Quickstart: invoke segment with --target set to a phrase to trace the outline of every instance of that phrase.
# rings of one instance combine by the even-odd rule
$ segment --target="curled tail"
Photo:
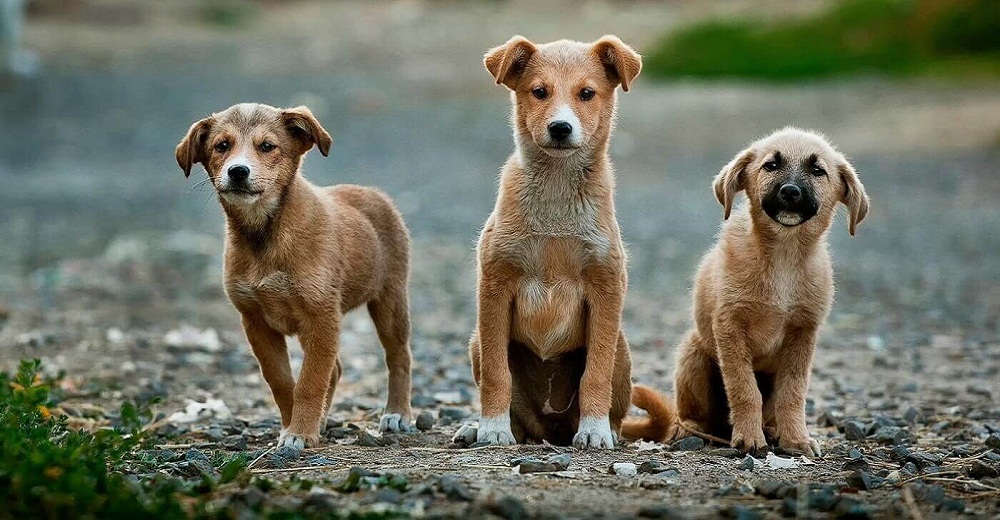
[[[630,440],[644,439],[658,442],[671,439],[675,434],[677,427],[677,416],[672,401],[652,388],[636,384],[632,389],[631,399],[633,404],[647,412],[647,417],[627,418],[622,425],[622,436]]]

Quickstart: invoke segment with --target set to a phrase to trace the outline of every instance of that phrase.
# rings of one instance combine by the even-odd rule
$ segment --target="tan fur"
[[[788,128],[752,144],[726,165],[715,179],[714,190],[728,219],[736,193],[746,191],[748,203],[737,209],[723,227],[717,244],[702,260],[694,285],[694,326],[680,346],[675,373],[677,420],[690,429],[731,438],[731,445],[750,452],[766,448],[765,431],[785,450],[819,455],[819,445],[808,436],[804,409],[817,333],[830,311],[834,296],[833,275],[826,237],[839,202],[848,206],[850,234],[868,213],[869,199],[855,171],[843,155],[818,134]],[[772,219],[762,208],[769,189],[794,177],[811,189],[819,206],[815,217],[794,227],[786,227]],[[785,168],[769,173],[763,164],[779,156]],[[807,167],[812,158],[826,174],[815,174]],[[651,435],[658,440],[669,436],[662,426]]]
[[[282,109],[256,104],[240,104],[195,123],[176,149],[177,161],[187,175],[195,163],[203,164],[226,213],[225,289],[233,305],[239,310],[246,335],[279,409],[283,427],[281,444],[316,444],[340,376],[339,339],[342,314],[366,303],[384,350],[389,371],[389,392],[383,429],[407,428],[411,416],[408,290],[409,235],[400,214],[385,194],[373,188],[349,185],[318,188],[303,177],[299,171],[304,154],[316,144],[326,156],[332,139],[307,108]],[[226,165],[235,162],[248,165],[252,173],[245,192],[228,192]],[[298,335],[306,357],[297,383],[293,379],[284,337]],[[265,142],[276,147],[265,151]]]
[[[479,387],[483,415],[478,440],[498,444],[543,440],[586,447],[610,447],[628,407],[630,388],[629,348],[621,329],[621,312],[627,284],[625,255],[614,210],[614,176],[607,150],[616,110],[616,86],[626,89],[642,67],[638,54],[611,35],[592,43],[562,41],[538,45],[518,36],[488,52],[483,62],[498,83],[511,89],[516,150],[502,168],[497,203],[481,234],[478,247],[478,325],[469,345],[474,375]],[[561,110],[578,118],[580,141],[573,150],[549,148],[547,124]],[[510,427],[487,432],[486,421],[509,414]],[[610,426],[604,437],[597,434],[590,426],[600,419]],[[531,91],[542,87],[549,95],[539,100]],[[582,89],[593,89],[594,99],[582,99]]]

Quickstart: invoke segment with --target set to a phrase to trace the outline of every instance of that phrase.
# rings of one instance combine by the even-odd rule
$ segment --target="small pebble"
[[[875,434],[875,440],[879,443],[885,445],[897,445],[906,444],[911,442],[911,437],[909,431],[906,429],[898,427],[881,427]]]
[[[248,447],[247,440],[241,435],[231,435],[226,437],[221,441],[221,445],[224,449],[238,451],[246,451]]]
[[[567,469],[572,459],[568,452],[550,457],[543,461],[533,457],[524,457],[511,459],[511,467],[518,467],[519,474],[524,474],[562,471]]]
[[[357,440],[354,445],[366,447],[378,447],[386,445],[385,440],[377,437],[365,430],[359,430],[357,434]]]
[[[846,421],[843,425],[844,433],[846,440],[851,441],[863,440],[866,436],[865,428],[864,424],[858,421]]]
[[[271,466],[274,468],[279,469],[287,467],[293,462],[299,459],[301,451],[291,446],[284,446],[279,448],[278,448],[270,454],[268,458]]]
[[[436,420],[433,413],[429,411],[425,410],[418,414],[415,424],[416,428],[421,431],[427,431],[431,430],[434,426]]]
[[[704,448],[706,444],[704,440],[696,436],[690,436],[679,440],[671,445],[671,451],[696,451]]]
[[[986,439],[985,443],[987,447],[997,450],[1000,450],[1000,434],[995,433],[991,435]]]
[[[466,418],[470,413],[467,409],[458,407],[442,407],[439,411],[439,415],[442,417],[447,417],[451,419],[456,422],[459,422]]]
[[[969,476],[974,479],[995,478],[1000,477],[1000,473],[997,469],[978,460],[974,460],[969,469]]]
[[[638,473],[651,474],[657,474],[675,468],[674,466],[669,466],[665,463],[661,461],[653,459],[645,461],[638,467]]]
[[[611,473],[621,476],[632,477],[636,476],[638,472],[636,464],[632,463],[624,462],[621,462],[612,464],[611,469]]]
[[[869,472],[858,470],[849,475],[846,480],[848,486],[856,489],[865,490],[869,490],[875,488],[875,481],[873,476]]]
[[[737,467],[737,469],[744,470],[753,470],[755,466],[755,459],[751,456],[748,455],[741,461]]]

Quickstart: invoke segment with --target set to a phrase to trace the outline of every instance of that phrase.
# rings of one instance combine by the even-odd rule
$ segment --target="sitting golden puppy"
[[[590,44],[564,40],[537,45],[519,36],[489,51],[483,61],[496,82],[510,89],[516,149],[501,170],[498,199],[480,237],[478,248],[478,323],[470,344],[471,365],[480,393],[482,416],[477,433],[478,442],[503,445],[529,441],[569,444],[582,448],[613,448],[629,403],[631,385],[629,348],[621,327],[621,313],[627,286],[625,255],[614,210],[614,176],[607,150],[614,124],[618,86],[626,91],[641,69],[641,57],[616,37],[608,35]]]
[[[632,402],[651,411],[649,418],[628,420],[622,431],[626,437],[660,440],[686,430],[698,433],[731,438],[731,446],[747,451],[766,449],[765,430],[786,451],[820,455],[818,443],[809,437],[805,417],[805,401],[818,331],[831,309],[834,292],[832,267],[826,237],[839,202],[849,209],[849,229],[851,236],[869,210],[869,199],[852,165],[820,135],[787,127],[749,146],[724,167],[714,181],[714,190],[727,218],[717,244],[702,260],[694,285],[694,328],[680,346],[675,373],[676,415],[669,402],[648,388],[636,386]],[[748,203],[738,208],[730,220],[733,201],[739,191],[746,191]]]
[[[342,314],[366,303],[383,347],[389,371],[388,403],[379,427],[384,431],[408,430],[411,415],[408,280],[409,234],[400,214],[385,194],[373,188],[349,185],[317,188],[299,173],[303,157],[315,145],[326,156],[333,141],[306,106],[283,110],[262,104],[240,104],[194,123],[176,149],[176,159],[187,176],[195,162],[204,165],[226,215],[225,286],[229,299],[240,312],[245,333],[280,411],[283,427],[278,445],[300,448],[317,443],[341,373],[339,342]],[[298,383],[293,379],[285,338],[297,334],[305,352]]]

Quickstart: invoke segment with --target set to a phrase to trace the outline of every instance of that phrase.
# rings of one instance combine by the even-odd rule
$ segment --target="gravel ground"
[[[618,173],[618,217],[630,250],[630,291],[623,320],[633,348],[634,380],[669,391],[673,348],[689,324],[689,285],[696,262],[712,241],[722,213],[708,186],[713,174],[748,141],[786,123],[819,128],[852,157],[873,199],[873,211],[852,239],[842,218],[831,234],[839,295],[816,358],[807,418],[826,455],[819,460],[747,460],[721,446],[633,444],[605,453],[546,446],[479,449],[450,443],[461,423],[476,419],[477,398],[465,348],[474,320],[474,239],[493,203],[496,170],[511,149],[505,95],[480,68],[481,52],[517,31],[539,39],[617,32],[641,48],[676,23],[705,14],[691,2],[635,5],[623,10],[589,3],[578,20],[523,16],[519,4],[481,3],[454,10],[447,4],[303,4],[265,7],[247,27],[224,30],[185,22],[172,8],[139,12],[126,24],[44,13],[30,23],[28,37],[47,65],[42,75],[0,89],[0,242],[0,368],[10,370],[22,357],[41,357],[50,371],[66,371],[64,409],[83,425],[107,424],[123,399],[163,397],[156,451],[164,472],[186,476],[209,451],[246,451],[255,461],[252,472],[280,483],[272,491],[226,488],[218,501],[247,509],[262,501],[324,511],[344,508],[443,517],[663,517],[821,515],[926,516],[966,513],[989,519],[1000,512],[1000,262],[998,180],[1000,109],[995,84],[964,86],[862,79],[794,86],[641,81],[621,99],[620,126],[612,148]],[[190,122],[213,110],[247,99],[311,105],[335,138],[331,157],[310,156],[305,173],[317,183],[356,182],[381,186],[397,200],[414,235],[412,294],[415,408],[426,431],[381,437],[373,433],[385,392],[383,361],[371,324],[362,311],[351,315],[342,338],[344,372],[323,446],[297,454],[272,452],[277,414],[221,287],[222,217],[210,192],[193,190],[173,163],[172,149]],[[290,36],[265,22],[284,16],[300,29]],[[748,2],[713,8],[722,14],[743,12]],[[457,27],[448,42],[426,36]],[[521,474],[532,467],[557,471]]]

